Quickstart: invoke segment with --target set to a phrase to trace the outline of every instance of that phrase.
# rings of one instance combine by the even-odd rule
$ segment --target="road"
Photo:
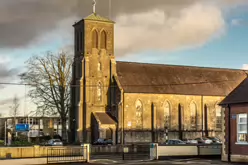
[[[202,159],[196,158],[192,158],[190,159],[182,159],[162,160],[157,161],[141,160],[121,160],[101,159],[91,160],[90,163],[83,163],[83,164],[94,165],[240,165],[240,163],[233,163],[221,162],[220,160]],[[6,160],[2,160],[0,161],[0,165],[37,165],[46,164],[46,158],[40,158],[38,159],[24,159]],[[77,163],[70,163],[68,165],[80,165]],[[67,164],[52,164],[55,165],[65,165]],[[248,163],[243,163],[244,165]],[[81,165],[82,165],[82,163],[80,163]]]
[[[89,163],[89,165],[243,165],[239,163],[232,163],[222,162],[219,160],[201,159],[180,159],[155,161],[116,161],[108,159],[97,159],[99,160],[94,160]],[[70,165],[77,165],[79,164],[74,164],[70,163]],[[63,165],[61,164],[55,164],[58,165]],[[243,163],[244,165],[248,163]]]

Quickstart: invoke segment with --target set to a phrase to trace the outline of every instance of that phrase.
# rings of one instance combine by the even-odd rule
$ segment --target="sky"
[[[115,52],[116,60],[139,62],[197,66],[212,67],[243,69],[248,69],[248,45],[248,0],[97,0],[96,12],[102,16],[109,17],[116,22],[115,27]],[[92,13],[92,0],[2,0],[0,2],[0,83],[19,82],[19,74],[25,72],[25,63],[32,55],[40,55],[47,51],[55,51],[65,50],[72,53],[73,43],[73,23],[83,18]],[[35,109],[28,97],[25,97],[29,88],[24,86],[0,85],[0,112],[5,116],[9,114],[9,110],[14,96],[17,95],[20,99],[20,114]]]

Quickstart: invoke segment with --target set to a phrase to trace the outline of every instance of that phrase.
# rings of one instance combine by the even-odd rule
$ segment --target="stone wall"
[[[202,121],[203,117],[204,106],[207,106],[207,111],[208,115],[207,119],[208,121],[208,125],[209,135],[216,136],[221,136],[221,130],[216,128],[216,105],[225,97],[213,96],[196,96],[184,95],[162,94],[145,94],[125,93],[124,96],[124,123],[124,130],[134,130],[137,128],[136,121],[137,120],[136,113],[136,101],[138,100],[142,103],[142,107],[143,111],[142,118],[143,122],[142,127],[143,130],[152,130],[152,104],[154,107],[154,124],[155,130],[163,130],[164,128],[163,122],[164,112],[164,107],[165,102],[168,102],[170,106],[170,125],[169,132],[173,132],[178,131],[179,120],[178,117],[178,109],[179,103],[183,108],[183,123],[182,121],[183,129],[183,138],[194,138],[194,136],[201,136],[201,132],[203,129]],[[197,126],[193,129],[190,125],[191,125],[191,110],[190,106],[193,102],[196,106],[196,122]],[[168,135],[172,138],[176,138],[177,136],[172,134]]]

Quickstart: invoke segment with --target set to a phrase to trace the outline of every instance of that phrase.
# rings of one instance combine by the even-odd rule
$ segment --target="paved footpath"
[[[170,165],[243,165],[241,164],[247,165],[247,163],[231,163],[223,162],[219,160],[202,159],[192,158],[190,159],[174,159],[168,160],[150,161],[141,161],[143,160],[137,161],[119,161],[103,160],[99,160],[91,161],[91,163],[97,165],[101,164],[126,165],[124,164],[133,165],[165,165],[163,164]]]
[[[18,159],[4,160],[0,160],[0,165],[37,165],[46,164],[47,162],[47,158],[36,158],[34,159]]]

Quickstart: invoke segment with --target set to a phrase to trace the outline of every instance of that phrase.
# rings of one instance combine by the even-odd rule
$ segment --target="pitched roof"
[[[235,88],[247,77],[246,72],[242,70],[213,68],[200,67],[168,65],[158,64],[135,63],[129,62],[116,62],[118,79],[122,87],[126,93],[143,93],[166,94],[173,94],[194,95],[217,96],[226,96]]]
[[[107,113],[103,112],[95,112],[94,115],[96,119],[99,123],[100,124],[108,124],[106,125],[116,124],[116,123]]]
[[[88,16],[85,18],[83,19],[86,20],[100,21],[105,22],[113,23],[115,22],[107,18],[101,16],[95,13],[92,13],[92,14]]]
[[[240,83],[240,85],[238,85],[226,98],[221,101],[220,105],[230,104],[243,103],[248,103],[248,78],[245,79],[245,80]]]

